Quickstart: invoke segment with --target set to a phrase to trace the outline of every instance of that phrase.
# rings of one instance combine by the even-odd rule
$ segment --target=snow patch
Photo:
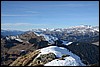
[[[67,45],[67,46],[71,44],[72,43],[74,42],[62,41],[63,43],[61,44]]]
[[[20,42],[24,42],[20,39],[14,39]]]
[[[59,39],[50,35],[46,35],[41,33],[42,34],[39,34],[35,32],[36,35],[39,36],[43,36],[47,42],[48,41],[50,44],[54,44],[54,40],[55,41]]]
[[[41,35],[35,32],[33,33],[36,34],[38,36],[39,36]]]
[[[63,57],[61,56],[65,54],[70,55],[69,57],[65,57],[65,60],[61,60],[57,61],[57,59],[54,60],[44,65],[49,66],[49,65],[56,66],[64,66],[62,65],[67,66],[84,66],[86,65],[82,63],[80,59],[81,58],[76,55],[72,53],[72,52],[65,48],[61,47],[54,46],[50,46],[45,48],[40,49],[41,53],[36,57],[38,57],[42,54],[46,54],[51,52],[55,54],[57,58],[58,57]]]
[[[11,39],[16,39],[16,37],[15,36],[11,36]]]
[[[60,60],[56,59],[50,62],[45,64],[44,66],[80,66],[80,65],[75,59],[70,56],[68,57],[63,58],[66,60]]]

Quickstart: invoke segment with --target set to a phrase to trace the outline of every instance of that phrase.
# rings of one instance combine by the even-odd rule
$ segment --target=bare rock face
[[[40,52],[41,51],[37,50],[33,52],[25,55],[17,58],[12,64],[9,65],[11,66],[27,66],[27,64],[31,62]]]
[[[28,54],[18,57],[14,62],[9,65],[10,66],[42,66],[47,63],[55,59],[56,59],[56,55],[54,53],[50,53],[41,55],[38,57],[37,56],[40,52],[40,50],[35,50],[37,51],[31,52]]]
[[[46,63],[51,61],[55,59],[56,57],[57,56],[53,53],[47,53],[49,54],[44,54],[39,56],[39,57],[34,59],[28,66],[35,66],[42,65],[46,64]]]
[[[33,43],[32,41],[33,39],[36,40],[34,39],[35,37],[37,41],[45,40],[43,37],[39,36],[38,36],[33,32],[29,31],[31,32],[27,31],[29,32],[26,32],[23,34],[19,36],[19,38],[25,41],[29,41],[29,39],[31,43]]]

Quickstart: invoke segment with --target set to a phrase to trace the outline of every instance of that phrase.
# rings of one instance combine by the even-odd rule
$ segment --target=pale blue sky
[[[77,26],[82,24],[85,25],[90,25],[95,26],[99,25],[99,1],[1,1],[1,28],[3,29],[20,30],[27,30],[37,28],[66,28],[72,26]]]

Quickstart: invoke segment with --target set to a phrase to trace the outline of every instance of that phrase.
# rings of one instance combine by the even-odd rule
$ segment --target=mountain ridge
[[[67,29],[63,29],[63,31],[61,28],[57,29],[53,29],[51,30],[47,29],[43,29],[42,31],[42,29],[36,30],[35,29],[31,31],[30,29],[30,31],[26,31],[20,34],[16,35],[3,36],[1,33],[1,37],[2,35],[1,40],[1,45],[2,49],[1,54],[2,63],[0,64],[5,65],[9,65],[11,64],[19,58],[17,57],[25,56],[32,52],[34,52],[34,51],[39,49],[43,49],[54,46],[58,48],[60,48],[60,47],[64,49],[64,48],[67,49],[81,58],[82,63],[86,64],[87,65],[94,65],[98,63],[99,62],[98,59],[99,53],[98,49],[99,45],[99,31],[98,27],[84,26],[80,26],[82,27],[76,27]],[[60,61],[61,63],[64,62],[64,63],[68,62],[68,57],[70,55],[65,55],[63,56],[67,56],[67,58],[62,57],[58,58],[64,61]],[[54,64],[54,62],[53,61],[57,62],[58,63],[60,63],[56,60],[51,60],[54,56],[52,58],[46,59],[44,59],[44,60],[49,61],[51,61],[52,62],[46,64],[46,65],[50,64]],[[45,56],[46,58],[48,57],[47,55],[49,54],[44,54],[46,55],[40,55],[42,56],[40,57]],[[37,59],[35,63],[38,62],[40,63],[39,59]],[[29,63],[30,66],[31,64],[34,65],[32,62],[28,62]],[[38,65],[43,66],[44,64],[40,64]],[[49,51],[47,48],[45,51]],[[41,62],[42,60],[43,62],[43,58],[41,58]],[[54,50],[53,52],[58,52]],[[79,49],[80,46],[80,49],[83,49],[81,50],[79,50]],[[24,61],[25,65],[27,62],[25,62]],[[77,61],[74,62],[75,64]],[[93,56],[94,58],[94,59],[92,58]],[[73,58],[72,63],[73,61],[74,59]],[[18,63],[19,65],[21,64],[19,63]],[[36,66],[38,66],[37,63]],[[52,54],[53,55],[56,53]],[[92,56],[89,55],[91,54]],[[84,30],[84,34],[83,32]],[[23,59],[25,59],[24,57]],[[65,58],[65,62],[64,60]],[[69,64],[71,64],[70,62]],[[87,49],[88,48],[90,49]],[[93,49],[95,50],[92,50]],[[50,54],[51,56],[51,53]],[[95,61],[92,61],[93,60]],[[77,64],[76,65],[77,67]]]

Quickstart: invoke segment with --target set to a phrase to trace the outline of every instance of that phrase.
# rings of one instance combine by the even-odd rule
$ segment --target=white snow
[[[24,52],[26,50],[21,50],[19,51]]]
[[[54,31],[54,28],[48,30],[53,31]]]
[[[16,37],[17,38],[19,38],[18,34]]]
[[[55,30],[60,32],[62,30],[59,29]]]
[[[55,54],[57,58],[58,57],[62,57],[63,54],[71,55],[69,57],[65,57],[65,60],[60,60],[56,59],[50,62],[45,64],[47,66],[51,66],[49,65],[53,66],[57,65],[55,66],[82,66],[86,65],[82,63],[80,59],[81,58],[76,55],[72,53],[72,52],[65,48],[61,47],[54,46],[50,46],[45,48],[40,49],[41,53],[36,57],[38,57],[42,54],[46,54],[51,52]],[[57,60],[58,60],[58,61],[57,62]]]
[[[10,38],[6,37],[7,40],[10,40],[8,39]]]
[[[50,35],[46,35],[47,39],[48,42],[52,44],[54,44],[54,40],[55,41],[59,39]]]
[[[94,30],[99,32],[99,29],[94,29]]]
[[[54,44],[54,40],[55,41],[59,39],[50,35],[40,34],[40,36],[44,36],[44,37],[46,40],[47,41],[51,44]]]
[[[67,46],[71,44],[72,43],[74,42],[62,41],[63,43],[61,44],[67,45]]]
[[[52,44],[54,44],[54,42],[50,36],[46,35],[43,34],[43,35],[46,40],[47,41]]]
[[[24,42],[20,39],[14,39],[20,42]]]
[[[16,37],[15,36],[11,36],[11,39],[16,39]]]
[[[66,60],[60,60],[56,59],[50,62],[45,64],[44,66],[80,66],[80,65],[75,59],[70,56],[68,57],[63,58]]]
[[[49,28],[45,29],[47,28],[43,28],[41,30],[45,31]]]
[[[36,34],[38,36],[39,36],[41,35],[35,32],[33,33]]]

